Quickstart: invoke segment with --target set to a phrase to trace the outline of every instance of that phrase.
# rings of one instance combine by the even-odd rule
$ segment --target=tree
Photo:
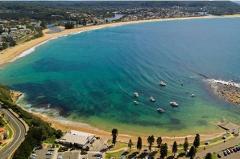
[[[211,153],[207,153],[205,157],[205,159],[213,159],[212,154]]]
[[[140,150],[142,149],[142,141],[141,137],[138,137],[137,144],[137,149]]]
[[[1,24],[0,29],[0,34],[2,34],[4,32],[4,28]]]
[[[162,158],[165,158],[166,157],[168,152],[168,147],[166,142],[165,144],[161,145],[161,147],[160,154]]]
[[[152,136],[148,136],[147,141],[149,144],[149,150],[151,151],[152,146],[155,140],[153,134]]]
[[[162,143],[162,138],[160,137],[158,137],[156,141],[157,142],[157,146],[159,149]]]
[[[5,42],[3,42],[2,47],[2,49],[4,49],[8,48],[8,44]]]
[[[74,24],[72,22],[68,22],[66,23],[65,24],[65,29],[73,29],[74,28]]]
[[[195,146],[192,146],[190,149],[188,154],[191,159],[193,159],[194,158],[196,154],[196,150]]]
[[[188,150],[189,145],[187,136],[185,139],[184,145],[183,143],[183,146],[185,153],[186,154]]]
[[[133,143],[131,139],[130,139],[128,143],[128,147],[131,151],[131,149],[133,145]]]
[[[64,133],[60,130],[56,130],[55,135],[57,139],[61,138],[63,134]]]
[[[196,134],[193,144],[195,147],[196,148],[198,148],[200,144],[200,135],[198,134]]]
[[[16,45],[16,41],[11,37],[8,38],[9,46],[15,46]]]
[[[114,128],[113,130],[112,128],[112,144],[115,145],[116,143],[118,132],[118,130]]]
[[[47,24],[46,21],[41,21],[40,26],[43,28],[41,29],[46,29],[47,28]]]
[[[176,141],[174,141],[172,148],[172,154],[173,152],[175,157],[175,153],[176,154],[178,150],[178,146]]]

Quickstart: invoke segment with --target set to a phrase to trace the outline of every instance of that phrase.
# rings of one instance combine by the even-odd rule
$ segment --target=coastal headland
[[[214,94],[215,94],[221,98],[228,102],[236,105],[240,105],[240,85],[231,81],[225,82],[227,81],[215,80],[211,79],[207,81],[209,82],[209,84],[212,89]]]

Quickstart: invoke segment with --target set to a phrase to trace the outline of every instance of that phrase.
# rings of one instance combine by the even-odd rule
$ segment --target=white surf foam
[[[51,40],[53,39],[48,39],[50,40],[47,40],[38,44],[31,48],[24,51],[19,55],[15,57],[15,58],[10,61],[11,62],[12,62],[18,59],[28,55],[35,51],[37,47],[38,47],[46,43]]]
[[[80,34],[81,33],[85,31],[80,31],[78,32],[72,33],[64,35],[60,35],[49,39],[49,40],[44,41],[38,44],[31,48],[24,51],[19,55],[15,57],[15,58],[10,61],[11,62],[15,61],[16,60],[26,56],[30,54],[36,50],[36,48],[52,40],[58,39],[58,38],[62,37],[66,37],[72,35]]]
[[[208,79],[207,81],[211,83],[218,83],[226,85],[229,85],[240,88],[240,83],[237,83],[231,80],[232,81],[228,81],[213,79]]]

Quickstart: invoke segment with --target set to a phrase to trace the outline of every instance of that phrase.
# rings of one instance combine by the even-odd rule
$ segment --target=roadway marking
[[[22,124],[21,121],[20,122],[19,120],[19,119],[12,114],[13,113],[5,109],[1,110],[10,118],[10,120],[8,121],[12,120],[12,125],[11,123],[10,126],[11,124],[15,131],[15,133],[13,139],[14,140],[9,143],[10,145],[11,143],[10,147],[6,148],[2,155],[7,155],[11,156],[19,146],[22,143],[20,142],[20,143],[15,149],[11,150],[13,147],[13,146],[17,145],[15,144],[19,142],[17,141],[22,141],[20,139],[22,132],[21,127],[18,125],[20,124],[18,123]],[[18,134],[18,130],[19,128],[19,132]],[[19,122],[20,123],[17,122],[19,121]]]

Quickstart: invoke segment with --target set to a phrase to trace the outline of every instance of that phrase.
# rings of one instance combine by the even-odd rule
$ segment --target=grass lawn
[[[117,152],[112,153],[108,153],[107,151],[105,158],[108,159],[113,158],[118,159],[122,156],[120,155],[125,151],[122,150]]]

